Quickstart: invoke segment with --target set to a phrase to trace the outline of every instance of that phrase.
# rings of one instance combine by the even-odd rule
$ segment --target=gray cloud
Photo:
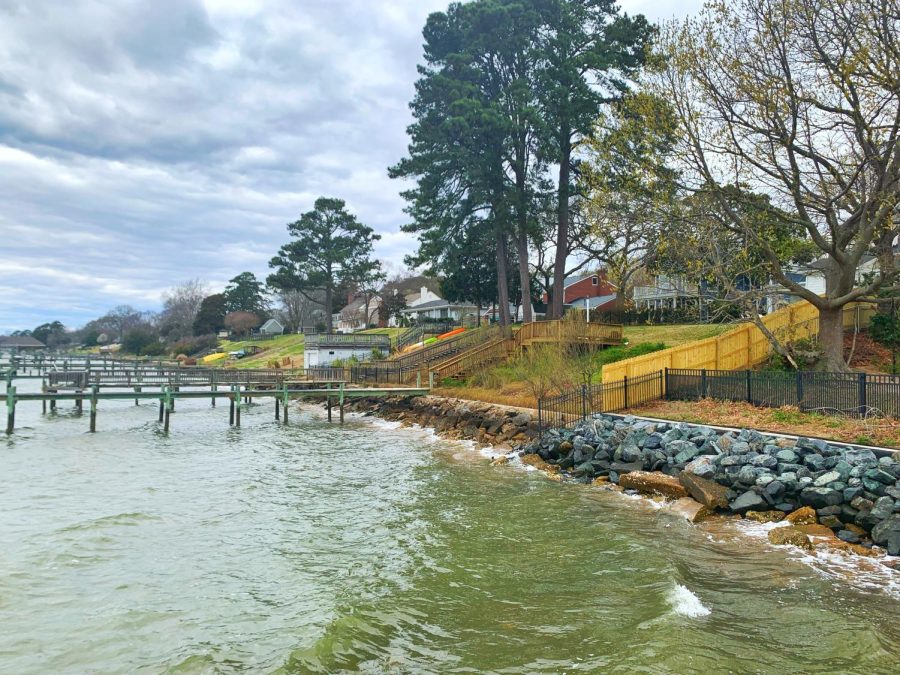
[[[385,170],[405,153],[410,101],[421,51],[421,29],[429,12],[445,8],[448,0],[270,0],[149,0],[111,3],[100,0],[0,0],[0,333],[57,318],[74,327],[120,303],[155,309],[165,288],[196,276],[218,287],[244,269],[265,276],[268,259],[286,239],[284,225],[309,208],[319,195],[338,196],[383,236],[376,253],[395,266],[416,243],[397,229],[405,220],[399,184],[388,179]],[[660,17],[672,13],[658,6]]]

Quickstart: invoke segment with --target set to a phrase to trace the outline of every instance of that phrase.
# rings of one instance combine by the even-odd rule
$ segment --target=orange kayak
[[[467,328],[462,327],[456,329],[437,336],[437,339],[440,340],[456,335],[465,331]]]

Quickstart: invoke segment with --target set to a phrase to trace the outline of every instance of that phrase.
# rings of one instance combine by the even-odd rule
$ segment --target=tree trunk
[[[496,257],[499,311],[499,322],[504,333],[508,328],[510,324],[509,301],[508,274],[508,246],[506,233],[498,228],[497,235],[497,244]]]
[[[569,190],[571,145],[564,141],[560,160],[558,194],[558,216],[554,273],[551,303],[549,310],[550,318],[561,319],[563,312],[565,289],[565,270],[568,253]]]
[[[896,272],[896,264],[894,250],[894,242],[897,237],[893,230],[881,235],[875,242],[875,254],[878,260],[879,270],[882,276],[887,279],[886,285],[891,286],[898,280],[895,278]],[[883,302],[879,302],[877,306],[879,313],[886,314],[890,314],[892,310],[892,298],[885,298]]]
[[[521,291],[521,299],[523,311],[522,319],[525,323],[529,323],[533,321],[530,291],[530,278],[528,254],[528,246],[525,228],[521,223],[517,237],[517,252],[519,260],[519,271]]]
[[[526,324],[533,321],[531,301],[531,295],[528,244],[528,195],[525,172],[524,147],[524,138],[518,146],[516,167],[520,167],[516,171],[517,235],[516,240],[520,281],[520,293],[522,308],[522,319]]]
[[[842,308],[834,309],[819,309],[819,343],[822,350],[821,368],[830,372],[848,372],[849,369],[843,355],[843,329]]]
[[[333,329],[332,316],[333,297],[332,296],[333,292],[330,287],[326,287],[325,292],[325,310],[326,316],[325,318],[326,332],[331,333]]]

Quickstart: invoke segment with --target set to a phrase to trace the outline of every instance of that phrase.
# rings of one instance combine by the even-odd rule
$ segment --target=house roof
[[[592,309],[602,306],[616,299],[616,294],[612,294],[603,296],[586,298],[584,297],[580,297],[566,304],[572,306],[581,307],[585,307],[585,300],[587,300],[587,305]]]
[[[0,346],[5,347],[23,347],[42,348],[47,346],[45,344],[31,336],[13,336],[5,338],[0,342]]]
[[[601,276],[600,273],[593,273],[591,274],[587,274],[571,276],[564,280],[564,287],[567,288],[572,285],[593,277],[598,277],[598,282]]]
[[[280,328],[284,328],[283,324],[275,318],[270,318],[261,326],[260,330],[264,329],[268,327],[274,327],[276,324]]]
[[[437,300],[427,302],[401,310],[402,313],[411,313],[426,310],[447,307],[452,307],[475,308],[474,304],[466,302],[452,302],[445,300]]]

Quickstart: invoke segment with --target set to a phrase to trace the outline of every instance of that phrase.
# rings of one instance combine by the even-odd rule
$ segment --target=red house
[[[588,302],[592,310],[611,310],[615,304],[616,296],[616,288],[607,280],[605,270],[595,274],[584,275],[568,277],[565,281],[564,304],[568,305],[583,306]],[[545,291],[543,299],[545,303],[549,303],[549,295]]]

